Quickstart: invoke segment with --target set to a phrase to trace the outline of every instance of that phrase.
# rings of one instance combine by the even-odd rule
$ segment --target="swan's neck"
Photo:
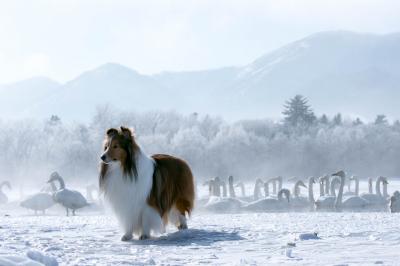
[[[58,181],[60,185],[60,189],[65,189],[65,183],[62,177],[58,176],[54,178]]]
[[[57,190],[57,188],[55,184],[53,183],[55,182],[51,182],[50,184],[52,192],[58,191]]]
[[[235,198],[236,197],[234,187],[232,182],[229,182],[229,191],[230,197]]]
[[[355,178],[355,195],[358,196],[359,194],[359,179],[357,178]]]
[[[378,196],[382,196],[382,194],[380,190],[380,184],[382,181],[381,177],[380,179],[379,177],[376,182],[376,193]]]
[[[294,185],[294,187],[292,193],[294,197],[298,197],[299,193],[298,183],[297,181]]]
[[[210,180],[208,184],[209,186],[209,196],[214,196],[214,181],[212,180]]]
[[[260,186],[260,181],[258,180],[257,179],[255,184],[254,191],[254,198],[256,201],[259,197],[260,193],[260,189],[259,184]]]
[[[373,194],[373,183],[372,178],[369,178],[368,183],[369,190],[369,194]]]
[[[310,204],[314,205],[315,201],[313,192],[313,188],[314,182],[313,178],[310,178],[308,184],[308,196]]]
[[[330,183],[330,195],[336,197],[336,193],[335,188],[336,183],[335,180],[332,180]]]
[[[330,193],[330,180],[329,176],[328,176],[324,178],[325,184],[325,193],[328,194]]]
[[[383,184],[383,195],[385,198],[388,197],[387,187],[387,183],[385,181]]]
[[[264,189],[265,197],[268,197],[269,195],[269,184],[270,183],[266,182],[264,184]]]
[[[282,177],[280,177],[277,179],[278,183],[278,191],[280,191],[282,189],[283,183]]]
[[[273,194],[276,194],[277,192],[277,187],[276,180],[274,180],[272,181],[273,187]]]
[[[220,181],[216,180],[214,182],[214,188],[213,193],[214,191],[214,196],[220,197],[221,196],[221,192],[220,187],[221,186]]]
[[[287,189],[282,189],[278,192],[277,196],[279,201],[282,201],[283,200],[283,196],[284,194],[288,202],[290,201],[290,191]]]
[[[341,207],[340,206],[342,203],[343,191],[345,183],[345,178],[343,177],[341,177],[340,181],[340,185],[338,195],[335,202],[335,208]]]
[[[325,195],[324,186],[324,182],[322,179],[319,183],[320,187],[320,195],[321,197]]]
[[[225,182],[222,182],[221,187],[222,185],[223,193],[223,197],[227,197],[227,187]]]

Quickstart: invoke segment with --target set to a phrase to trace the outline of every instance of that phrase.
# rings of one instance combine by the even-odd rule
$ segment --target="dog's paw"
[[[182,224],[178,226],[179,231],[180,230],[184,230],[188,229],[188,226],[186,224]]]
[[[145,240],[151,238],[147,235],[141,235],[139,238],[139,240]]]
[[[132,239],[132,235],[130,234],[126,234],[121,237],[121,241],[128,241]]]

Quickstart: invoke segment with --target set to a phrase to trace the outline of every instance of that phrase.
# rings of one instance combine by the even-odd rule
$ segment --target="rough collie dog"
[[[124,232],[121,241],[127,241],[131,239],[133,234],[138,235],[140,239],[150,238],[151,233],[155,234],[164,232],[168,221],[174,224],[180,229],[187,229],[186,214],[190,215],[193,208],[194,196],[194,182],[191,170],[186,162],[170,155],[156,154],[150,157],[144,153],[136,142],[131,130],[122,126],[120,129],[111,128],[106,133],[104,144],[104,152],[101,156],[101,166],[99,178],[99,185],[117,217]]]

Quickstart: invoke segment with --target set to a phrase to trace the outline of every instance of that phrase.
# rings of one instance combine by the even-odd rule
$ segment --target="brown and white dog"
[[[186,214],[190,215],[193,208],[194,196],[194,182],[191,170],[186,162],[170,155],[156,154],[150,157],[145,154],[136,142],[131,130],[122,126],[118,129],[112,128],[107,130],[104,145],[104,152],[101,156],[101,166],[99,178],[99,184],[117,217],[124,232],[121,240],[126,241],[131,239],[134,233],[141,239],[149,238],[151,233],[163,233],[168,222],[174,223],[180,229],[187,229]]]

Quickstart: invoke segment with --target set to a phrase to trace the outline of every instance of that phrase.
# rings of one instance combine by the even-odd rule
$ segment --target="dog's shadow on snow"
[[[244,238],[239,235],[238,232],[216,231],[212,230],[194,229],[188,229],[179,231],[156,238],[145,240],[133,240],[129,242],[135,245],[147,245],[184,246],[188,246],[193,244],[203,246],[209,246],[215,242],[226,241],[235,241],[244,240]]]

